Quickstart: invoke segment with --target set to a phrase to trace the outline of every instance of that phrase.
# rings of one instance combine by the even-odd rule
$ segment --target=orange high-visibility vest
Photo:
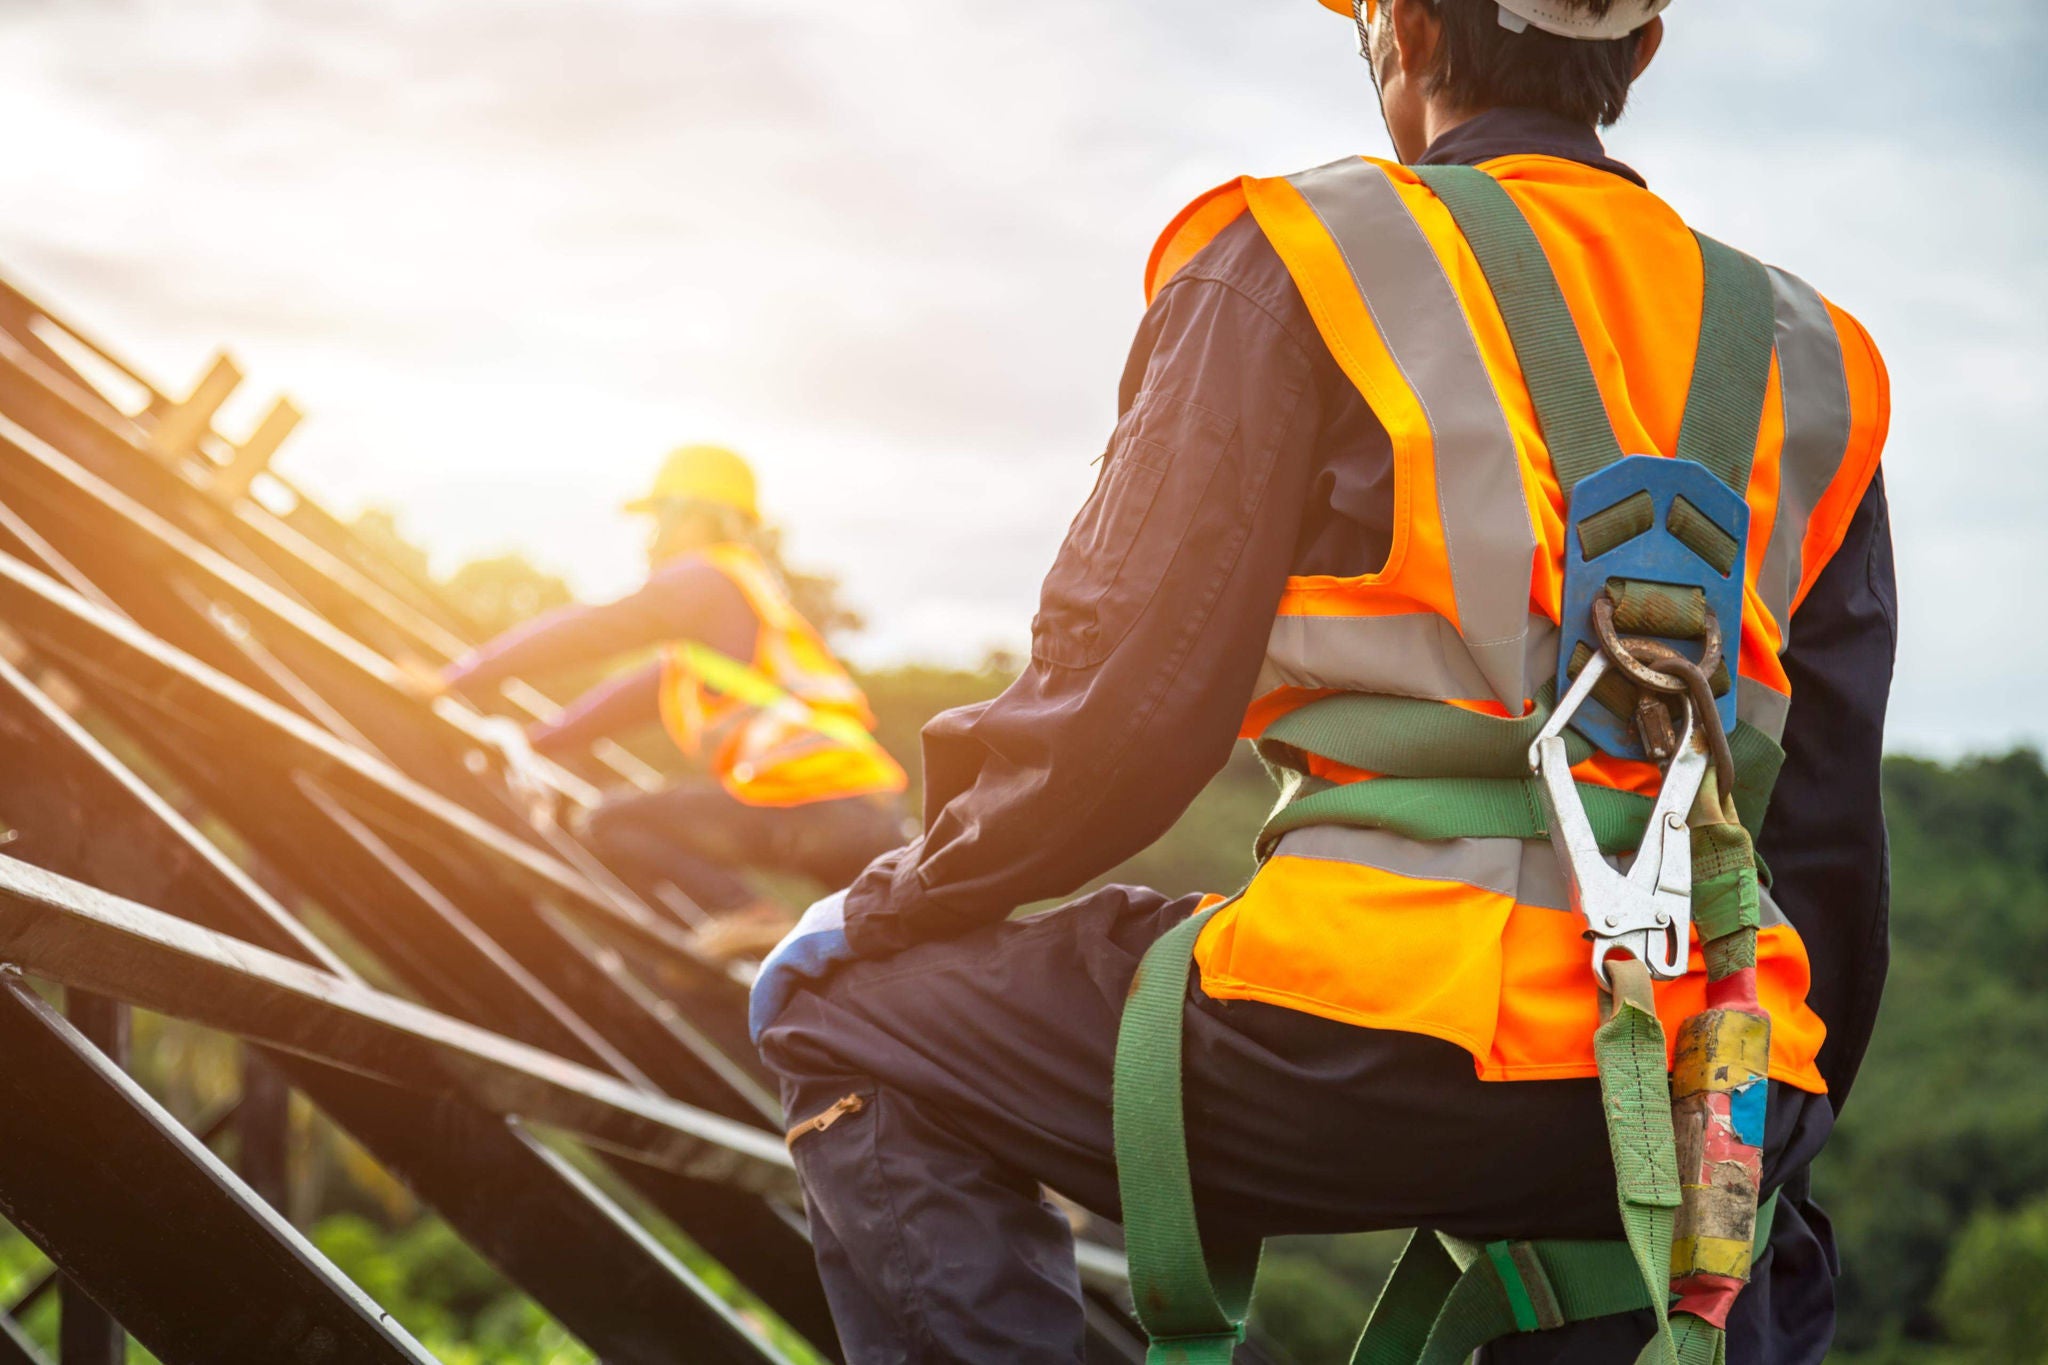
[[[1566,509],[1513,347],[1481,268],[1446,208],[1409,169],[1356,157],[1291,177],[1235,181],[1195,201],[1161,237],[1147,276],[1152,294],[1228,224],[1249,211],[1290,272],[1329,350],[1391,437],[1395,510],[1393,549],[1378,573],[1294,578],[1286,585],[1243,736],[1254,739],[1290,710],[1340,691],[1416,696],[1495,715],[1525,715],[1556,666]],[[1516,839],[1411,840],[1384,830],[1313,826],[1284,835],[1243,894],[1206,926],[1195,952],[1204,990],[1216,998],[1261,1000],[1349,1023],[1440,1037],[1471,1051],[1482,1079],[1591,1077],[1599,995],[1552,847]],[[1791,690],[1782,662],[1805,594],[1831,558],[1875,473],[1888,421],[1888,379],[1861,326],[1791,275],[1772,269],[1777,348],[1746,497],[1752,513],[1736,684],[1742,721],[1778,740]],[[1484,163],[1533,226],[1566,298],[1624,453],[1669,455],[1675,450],[1701,324],[1704,274],[1698,241],[1671,207],[1627,179],[1560,158],[1519,154]],[[1764,894],[1758,992],[1773,1021],[1772,1076],[1813,1092],[1826,1088],[1815,1064],[1825,1028],[1806,1002],[1811,967],[1797,933]],[[1704,1005],[1705,975],[1696,939],[1691,974],[1657,987],[1667,1037]],[[1653,766],[1597,755],[1574,770],[1579,781],[1654,793],[1660,776]],[[1373,774],[1320,763],[1312,775],[1337,782],[1373,781]]]
[[[660,710],[667,732],[687,756],[703,760],[729,794],[749,805],[785,807],[844,797],[904,791],[907,774],[871,735],[875,721],[864,695],[791,602],[756,548],[736,541],[701,550],[699,557],[725,575],[741,592],[758,621],[753,659],[737,661],[694,641],[673,644],[665,651]]]

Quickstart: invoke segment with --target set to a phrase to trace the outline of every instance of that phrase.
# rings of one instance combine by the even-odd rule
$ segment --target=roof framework
[[[769,1081],[744,1035],[745,986],[691,946],[698,910],[673,893],[642,898],[508,784],[483,715],[454,700],[421,705],[392,659],[452,659],[480,633],[430,582],[380,554],[267,464],[298,418],[285,399],[240,443],[219,434],[214,418],[242,376],[224,355],[181,400],[12,285],[0,284],[0,1000],[0,1209],[57,1267],[0,1315],[0,1365],[50,1365],[14,1320],[47,1293],[62,1297],[61,1365],[113,1365],[130,1333],[166,1363],[425,1361],[432,1358],[284,1219],[286,1095],[301,1093],[599,1357],[613,1365],[784,1360],[773,1336],[675,1257],[590,1172],[666,1217],[824,1359],[839,1359]],[[233,1035],[243,1043],[242,1097],[187,1130],[124,1070],[130,1006]],[[1091,1363],[1142,1359],[1113,1256],[1087,1246]],[[557,802],[590,802],[600,785],[656,780],[624,750],[606,746],[546,775]],[[496,705],[515,720],[546,713],[548,699],[516,683]],[[236,1133],[234,1168],[208,1145]]]

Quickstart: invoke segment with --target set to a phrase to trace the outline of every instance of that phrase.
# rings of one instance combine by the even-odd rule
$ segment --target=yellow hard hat
[[[634,513],[655,513],[667,505],[689,501],[705,502],[732,508],[757,521],[759,517],[755,476],[746,461],[732,450],[717,445],[695,444],[676,448],[665,460],[649,493],[624,505],[626,511]]]

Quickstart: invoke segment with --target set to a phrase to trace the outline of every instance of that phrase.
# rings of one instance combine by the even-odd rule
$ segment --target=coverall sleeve
[[[721,573],[701,560],[687,559],[663,567],[633,593],[604,604],[578,604],[558,608],[504,634],[452,664],[445,675],[450,686],[473,694],[511,677],[534,678],[597,663],[661,643],[682,639],[697,639],[739,658],[751,656],[754,619],[738,589]]]
[[[597,684],[563,709],[554,719],[537,724],[529,730],[529,740],[536,751],[551,755],[578,749],[598,739],[659,723],[662,664],[658,659],[641,668]]]
[[[1795,616],[1785,666],[1794,690],[1784,736],[1786,757],[1758,842],[1758,852],[1773,873],[1772,894],[1800,935],[1812,964],[1811,1004],[1829,1030],[1817,1062],[1839,1112],[1871,1037],[1888,963],[1889,862],[1881,792],[1884,723],[1896,652],[1897,606],[1888,509],[1881,473],[1853,516],[1843,543],[1818,577]]]
[[[1293,559],[1315,467],[1319,399],[1311,353],[1302,339],[1249,296],[1217,278],[1182,276],[1162,290],[1145,318],[1125,371],[1118,422],[1092,494],[1075,518],[1043,588],[1028,668],[999,698],[938,716],[924,731],[925,834],[877,862],[855,883],[846,902],[848,940],[862,956],[877,956],[1004,918],[1020,905],[1071,891],[1147,845],[1167,830],[1227,759],[1262,664],[1275,610]]]

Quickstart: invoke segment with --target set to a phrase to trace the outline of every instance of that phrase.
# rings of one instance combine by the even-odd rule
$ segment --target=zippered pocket
[[[785,1137],[785,1143],[792,1146],[801,1138],[812,1133],[825,1131],[846,1116],[859,1112],[866,1107],[866,1098],[856,1093],[851,1093],[838,1100],[821,1112],[789,1129]]]

